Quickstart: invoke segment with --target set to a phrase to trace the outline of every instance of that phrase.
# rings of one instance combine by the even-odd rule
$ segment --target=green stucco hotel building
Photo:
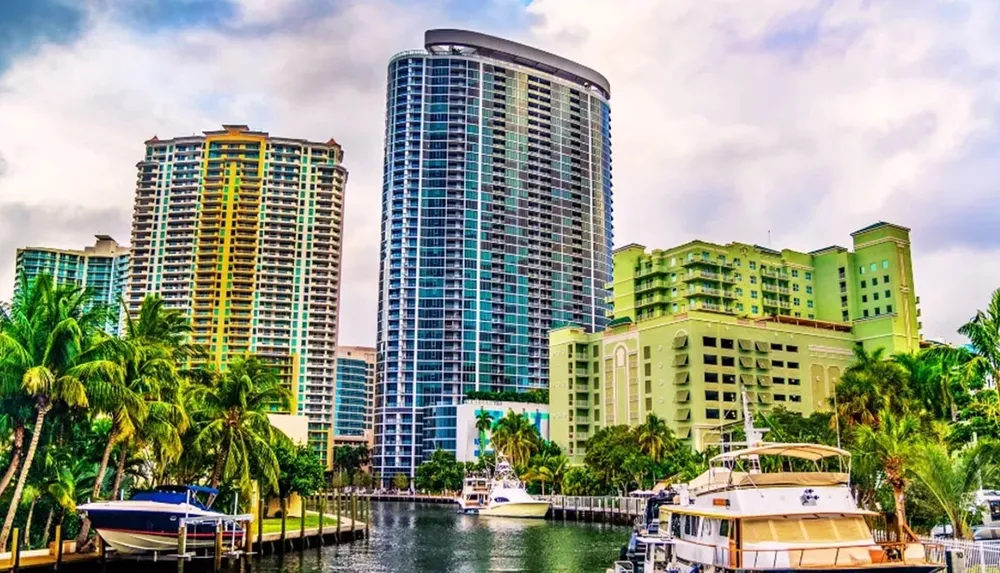
[[[914,295],[909,229],[882,221],[853,233],[853,251],[836,245],[806,253],[739,243],[720,245],[696,240],[671,249],[647,251],[644,246],[631,244],[614,251],[608,329],[591,334],[573,325],[550,332],[550,386],[551,436],[574,461],[582,461],[586,440],[603,425],[640,424],[650,412],[666,420],[678,436],[700,449],[718,440],[721,427],[741,419],[740,391],[746,389],[753,408],[766,410],[779,406],[806,414],[829,406],[830,395],[843,370],[853,362],[853,347],[884,348],[887,354],[913,351],[920,346],[919,298]]]

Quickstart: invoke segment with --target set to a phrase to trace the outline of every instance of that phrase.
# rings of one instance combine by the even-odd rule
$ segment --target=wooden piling
[[[341,490],[338,488],[336,491],[336,505],[337,527],[336,542],[339,544],[341,540],[342,516],[341,497]]]
[[[259,494],[258,509],[257,545],[257,551],[262,554],[263,550],[263,535],[265,511],[265,504],[266,500],[262,492]]]
[[[178,528],[177,541],[177,553],[180,559],[182,560],[186,558],[187,529],[185,524],[182,523]]]
[[[95,538],[99,553],[99,560],[102,565],[106,564],[106,546],[103,540],[98,534],[96,538]]]
[[[54,570],[58,571],[62,563],[63,553],[63,549],[62,530],[61,525],[57,524],[55,527],[54,537],[55,535],[55,559]]]
[[[223,550],[223,534],[224,528],[223,524],[220,522],[216,524],[214,551],[214,570],[217,571],[221,570]]]
[[[10,558],[11,568],[14,573],[19,573],[20,569],[20,555],[21,551],[20,546],[20,532],[19,528],[13,528],[11,538],[11,554]]]
[[[351,518],[351,534],[350,538],[353,540],[354,538],[357,519],[357,493],[352,493],[350,498]]]
[[[370,532],[370,526],[372,519],[372,500],[370,496],[366,498],[366,507],[365,530],[365,534],[366,540],[369,536]]]
[[[301,502],[300,521],[300,535],[299,539],[300,543],[300,547],[304,548],[305,536],[305,526],[307,511],[307,500],[303,497]]]
[[[320,543],[317,545],[321,546],[323,545],[323,541],[325,518],[325,510],[326,494],[324,491],[318,498],[319,521],[318,530]]]

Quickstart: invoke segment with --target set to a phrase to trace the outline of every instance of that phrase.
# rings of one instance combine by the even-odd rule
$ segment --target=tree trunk
[[[44,548],[48,547],[50,536],[50,532],[54,516],[55,507],[51,507],[46,522],[45,529],[43,532],[42,542],[41,547]]]
[[[127,458],[130,441],[131,440],[127,439],[122,441],[120,447],[120,456],[119,458],[114,481],[110,497],[111,501],[117,499],[122,481],[125,465]]]
[[[283,543],[286,538],[286,532],[287,510],[287,497],[280,497],[281,517],[281,536],[280,538]]]
[[[23,446],[24,432],[24,428],[22,424],[18,423],[14,431],[13,447],[11,453],[10,465],[0,480],[0,495],[1,497],[12,480],[21,460],[21,451]]]
[[[37,502],[37,495],[32,501],[29,510],[25,523],[24,538],[23,540],[25,549],[31,549],[30,541],[31,529],[33,517],[33,513]]]
[[[45,418],[51,408],[50,404],[38,404],[36,408],[36,419],[30,443],[20,471],[19,475],[2,528],[0,532],[0,547],[7,547],[8,538],[11,531],[18,506],[21,500],[24,488],[40,438]]]
[[[211,486],[213,489],[217,489],[221,478],[221,474],[225,457],[227,456],[228,452],[224,448],[219,451],[213,472],[211,482]],[[214,501],[216,496],[215,494],[211,494],[208,499],[207,506],[210,507]]]
[[[905,492],[903,486],[893,486],[895,505],[895,513],[897,522],[898,536],[898,542],[905,543],[904,532],[906,523],[905,500]]]
[[[115,443],[114,437],[116,432],[113,426],[107,442],[95,479],[94,485],[91,492],[91,497],[92,501],[96,501],[100,499],[103,482],[107,469],[109,463],[110,455]],[[89,517],[84,517],[82,521],[81,527],[76,539],[77,547],[82,548],[89,537],[89,533],[91,524]]]

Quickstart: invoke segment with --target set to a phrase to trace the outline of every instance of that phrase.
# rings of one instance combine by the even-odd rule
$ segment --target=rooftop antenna
[[[741,388],[744,423],[744,429],[746,436],[747,444],[749,448],[760,447],[763,443],[764,434],[769,430],[766,428],[755,428],[752,414],[750,410],[748,396],[745,388]],[[748,456],[750,473],[760,473],[759,455]]]
[[[768,248],[771,248],[771,231],[772,230],[768,229],[767,234],[767,244]]]

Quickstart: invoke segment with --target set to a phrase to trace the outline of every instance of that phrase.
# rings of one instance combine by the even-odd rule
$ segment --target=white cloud
[[[914,226],[917,280],[928,335],[950,335],[998,283],[1000,273],[967,275],[968,291],[951,286],[960,262],[996,261],[999,239],[987,246],[961,245],[967,234],[950,234],[951,257],[939,245],[959,224],[931,224],[937,202],[947,200],[949,220],[959,221],[974,209],[984,221],[980,198],[993,198],[994,160],[967,161],[997,134],[998,8],[989,3],[766,0],[633,0],[619,4],[586,0],[535,0],[519,18],[513,0],[497,0],[491,9],[477,8],[496,25],[472,27],[505,33],[519,22],[533,25],[510,35],[598,69],[612,80],[616,242],[666,246],[692,238],[765,242],[771,229],[773,245],[807,249],[848,242],[850,232],[880,218]],[[420,48],[424,28],[453,25],[439,2],[399,4],[387,0],[342,2],[334,12],[308,0],[243,1],[225,32],[206,28],[161,32],[131,30],[105,13],[94,12],[79,40],[20,58],[0,78],[0,152],[8,166],[0,178],[0,211],[63,205],[96,214],[77,213],[71,230],[34,223],[31,241],[62,246],[83,245],[97,232],[127,238],[135,171],[146,138],[176,136],[237,122],[282,135],[323,140],[333,137],[344,146],[349,170],[342,329],[344,343],[374,342],[386,61],[395,51]],[[0,299],[10,291],[12,268],[0,267]],[[0,231],[0,247],[12,251],[20,239]],[[970,242],[986,234],[968,233]]]
[[[938,252],[941,236],[927,237],[917,224],[928,220],[935,201],[942,201],[940,181],[955,176],[995,184],[994,169],[985,161],[971,174],[965,158],[981,138],[998,133],[996,113],[1000,104],[996,7],[977,2],[892,2],[770,0],[763,2],[684,0],[637,0],[627,5],[569,0],[536,0],[529,9],[538,17],[531,34],[539,45],[601,70],[612,82],[616,245],[634,241],[661,248],[697,237],[719,241],[743,240],[765,244],[770,229],[773,245],[808,250],[836,243],[850,246],[849,232],[880,219],[914,226],[915,260],[925,325],[937,335],[956,339],[955,330],[1000,282],[1000,272],[967,273],[968,288],[951,289],[953,273],[961,263],[998,258],[996,250],[950,257]],[[952,200],[974,191],[952,188]],[[969,208],[949,212],[953,218],[969,215]],[[925,207],[912,222],[916,202]]]

